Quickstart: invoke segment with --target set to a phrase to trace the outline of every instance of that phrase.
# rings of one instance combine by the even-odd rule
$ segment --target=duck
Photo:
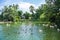
[[[39,32],[41,32],[43,31],[39,29]]]
[[[54,28],[54,26],[50,25],[50,28]]]
[[[50,25],[46,24],[44,24],[42,25],[48,27]]]
[[[11,25],[7,23],[6,26],[10,26]]]
[[[60,32],[60,29],[58,27],[57,31]]]

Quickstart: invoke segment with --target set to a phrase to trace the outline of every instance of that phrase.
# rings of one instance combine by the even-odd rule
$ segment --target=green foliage
[[[60,29],[60,22],[59,24],[60,20],[60,0],[47,0],[49,1],[46,0],[47,4],[46,2],[48,10],[46,10],[47,15],[46,13],[46,15],[51,23],[53,23],[57,24]]]
[[[19,10],[18,13],[19,17],[20,15],[20,18],[23,12]]]
[[[34,11],[35,11],[34,7],[32,5],[29,7],[31,14],[32,12],[31,19],[34,20],[35,20],[35,15]]]
[[[14,5],[5,6],[3,10],[1,15],[3,19],[3,21],[16,21],[17,20],[18,22],[19,17],[20,17],[22,12],[20,11],[18,11],[18,5],[16,5],[12,4]]]
[[[30,13],[26,12],[22,15],[26,18],[24,19],[29,19],[30,15]]]
[[[35,19],[40,19],[40,16],[43,12],[42,8],[40,6],[37,10],[36,8]]]

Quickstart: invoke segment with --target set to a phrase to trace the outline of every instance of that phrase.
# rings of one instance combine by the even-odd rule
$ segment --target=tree
[[[32,20],[35,20],[35,13],[34,13],[35,11],[34,7],[32,5],[29,7],[31,14],[32,12],[32,18],[31,16]]]
[[[22,15],[26,18],[24,19],[29,19],[30,15],[30,13],[26,12]]]
[[[22,12],[20,11],[18,11],[18,5],[13,5],[15,4],[7,6],[4,7],[1,15],[3,16],[3,20],[6,21],[15,21],[13,22],[18,21],[19,21],[19,19],[21,15]]]
[[[31,13],[34,14],[34,7],[31,5],[29,8]]]
[[[48,8],[47,12],[48,14],[47,15],[49,16],[48,18],[49,18],[49,20],[51,23],[54,23],[58,25],[58,27],[60,28],[60,23],[59,22],[60,22],[60,16],[59,16],[60,15],[60,0],[48,0],[48,1],[46,0],[47,6]],[[49,15],[50,15],[50,16]]]
[[[43,12],[42,8],[40,6],[37,10],[36,8],[35,19],[40,19],[40,16]]]
[[[19,10],[18,13],[19,17],[20,15],[20,18],[23,12]]]

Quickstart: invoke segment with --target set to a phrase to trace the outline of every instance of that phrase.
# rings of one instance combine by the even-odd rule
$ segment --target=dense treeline
[[[27,12],[23,13],[23,11],[19,10],[18,9],[18,5],[14,5],[13,3],[13,5],[5,6],[2,10],[1,14],[0,15],[0,21],[13,21],[11,22],[20,21],[22,19],[37,20],[46,21],[50,21],[48,22],[58,25],[59,29],[60,27],[60,0],[45,0],[46,2],[46,4],[43,4],[36,9],[31,5],[29,8],[31,13]]]
[[[0,14],[0,21],[12,21],[12,22],[15,22],[15,21],[20,21],[20,19],[30,19],[30,20],[35,20],[40,18],[41,11],[40,13],[41,9],[38,8],[38,9],[34,9],[34,7],[31,5],[29,9],[30,9],[30,11],[31,13],[28,12],[23,13],[24,12],[18,9],[18,5],[15,5],[13,4],[14,5],[4,6],[4,8],[2,10],[1,14]],[[34,13],[35,12],[35,13]],[[31,14],[32,13],[32,14]]]
[[[48,18],[51,23],[57,24],[57,25],[60,29],[60,0],[46,0],[46,5],[45,3],[46,9],[45,14]]]

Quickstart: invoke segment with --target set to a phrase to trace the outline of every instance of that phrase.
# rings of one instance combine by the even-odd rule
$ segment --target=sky
[[[36,8],[42,4],[45,4],[45,0],[0,0],[0,10],[5,6],[11,5],[14,4],[18,4],[19,5],[19,9],[23,11],[23,12],[28,11],[29,13],[29,7],[32,5]]]

